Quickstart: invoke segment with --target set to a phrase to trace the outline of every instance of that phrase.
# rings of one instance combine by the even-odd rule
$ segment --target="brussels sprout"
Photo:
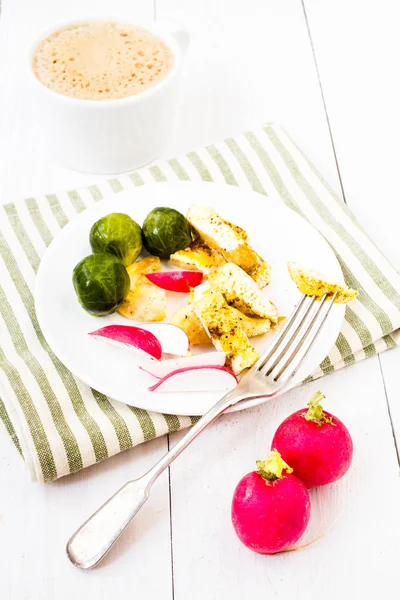
[[[163,207],[159,207],[152,210],[146,217],[142,227],[143,242],[146,249],[152,254],[161,258],[168,258],[172,254],[187,247],[192,241],[190,224],[184,216],[175,209]]]
[[[94,253],[107,253],[112,254],[119,258],[124,265],[128,266],[133,263],[140,253],[142,248],[141,229],[139,225],[128,215],[121,213],[113,213],[98,220],[92,227],[90,233],[90,245]]]
[[[88,256],[79,262],[74,269],[73,274],[73,285],[79,301],[85,310],[91,314],[100,316],[109,314],[115,312],[118,307],[125,299],[130,288],[130,279],[125,267],[116,257],[110,254],[100,253]]]

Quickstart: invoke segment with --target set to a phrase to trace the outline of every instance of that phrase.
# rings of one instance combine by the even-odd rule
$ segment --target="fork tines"
[[[326,296],[319,298],[304,295],[286,321],[272,344],[260,358],[255,366],[255,370],[260,374],[270,378],[276,383],[288,383],[296,373],[307,356],[325,321],[333,305],[336,295]]]

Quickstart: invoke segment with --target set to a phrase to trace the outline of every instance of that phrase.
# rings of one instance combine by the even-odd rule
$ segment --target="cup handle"
[[[180,23],[176,21],[161,21],[162,29],[167,32],[176,40],[181,50],[183,57],[186,54],[190,43],[190,36],[189,32],[185,26]]]

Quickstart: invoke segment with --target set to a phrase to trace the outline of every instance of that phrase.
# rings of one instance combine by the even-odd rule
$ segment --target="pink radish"
[[[277,449],[281,454],[283,458],[291,464],[295,473],[304,483],[309,488],[334,482],[343,476],[349,469],[353,453],[353,443],[349,432],[345,425],[336,417],[324,411],[320,403],[324,398],[321,392],[316,392],[308,403],[308,410],[303,409],[294,413],[284,420],[277,430],[272,442],[272,447]]]
[[[169,291],[185,293],[189,293],[191,288],[198,286],[202,282],[203,273],[199,271],[172,271],[168,272],[159,272],[146,274],[146,277],[154,284],[161,288]]]
[[[140,369],[160,379],[166,376],[172,372],[181,369],[201,366],[202,367],[225,366],[226,356],[224,352],[209,352],[192,356],[169,359],[159,362],[149,361],[143,365],[139,366]]]
[[[270,454],[266,461],[256,461],[259,470],[247,474],[241,480],[234,491],[231,514],[233,526],[241,542],[250,549],[261,554],[272,554],[283,551],[289,548],[299,539],[306,529],[310,516],[310,498],[307,489],[300,479],[291,474],[292,470],[283,460],[278,452],[274,450]]]
[[[147,330],[154,334],[160,342],[163,353],[181,356],[187,356],[189,349],[189,340],[187,335],[181,328],[171,324],[165,323],[140,323],[140,328]]]
[[[198,366],[196,367],[184,368],[173,371],[164,377],[158,380],[153,386],[149,387],[149,391],[160,392],[194,392],[217,391],[228,391],[234,388],[237,384],[237,380],[235,376],[231,371],[224,367],[218,366]]]
[[[154,334],[149,331],[133,326],[109,325],[88,334],[89,335],[112,344],[119,346],[123,345],[129,348],[149,355],[158,360],[161,360],[162,351],[161,344]]]

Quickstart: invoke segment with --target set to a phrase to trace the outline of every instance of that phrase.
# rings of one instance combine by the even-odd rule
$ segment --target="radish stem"
[[[325,412],[324,414],[323,408],[320,402],[326,398],[322,393],[318,391],[311,398],[307,404],[308,408],[307,412],[305,412],[301,415],[308,421],[316,422],[320,428],[324,424],[330,424],[336,426],[332,421],[332,417],[328,417]]]
[[[284,469],[289,474],[293,472],[293,470],[282,458],[279,452],[275,449],[271,451],[266,460],[262,461],[257,459],[256,463],[258,468],[258,472],[265,480],[270,481],[275,481],[283,477],[282,472]]]

